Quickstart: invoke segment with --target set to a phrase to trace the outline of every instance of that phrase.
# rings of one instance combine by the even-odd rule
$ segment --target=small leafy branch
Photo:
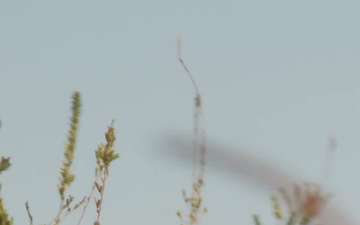
[[[73,211],[78,208],[83,201],[81,201],[73,207],[71,207],[74,197],[70,194],[65,200],[65,194],[67,190],[74,180],[75,176],[70,170],[72,164],[74,159],[74,154],[77,140],[77,136],[80,116],[81,108],[81,96],[79,92],[74,92],[72,98],[72,116],[70,120],[70,127],[68,137],[68,141],[65,145],[65,150],[64,155],[65,159],[63,161],[63,168],[61,168],[60,173],[61,174],[60,183],[58,186],[58,190],[61,200],[58,212],[53,221],[55,225],[59,225],[61,221]],[[29,216],[30,220],[33,218]],[[30,216],[29,210],[27,210]]]
[[[75,176],[70,169],[74,159],[74,154],[76,145],[81,108],[81,97],[79,92],[74,92],[72,99],[72,114],[69,131],[68,140],[65,146],[64,159],[62,163],[63,166],[60,171],[60,183],[58,186],[58,190],[61,200],[58,212],[54,218],[49,224],[59,225],[66,217],[76,210],[83,206],[83,211],[77,225],[80,225],[88,205],[96,188],[100,194],[100,198],[95,200],[98,215],[94,225],[100,225],[100,221],[101,207],[103,202],[105,185],[109,172],[110,163],[119,157],[115,150],[114,146],[116,138],[115,137],[115,130],[113,125],[114,121],[110,125],[105,135],[107,141],[105,145],[101,144],[95,152],[97,164],[96,173],[96,179],[93,186],[91,194],[82,198],[82,199],[75,204],[73,204],[75,198],[71,194],[66,197],[66,192],[74,180]],[[0,225],[13,225],[12,218],[8,220],[8,216],[2,204],[2,199],[0,199],[0,217],[1,215]],[[8,168],[10,165],[8,158],[2,158],[0,165],[0,173]],[[28,202],[26,202],[25,206],[29,219],[31,225],[33,225],[33,219]],[[101,180],[101,184],[99,184],[99,180]]]
[[[74,159],[74,154],[76,145],[78,129],[79,121],[80,117],[81,105],[80,93],[76,91],[73,95],[72,108],[72,116],[71,120],[69,133],[68,138],[68,143],[65,144],[65,150],[64,157],[65,155],[65,160],[63,160],[63,167],[60,172],[61,174],[61,178],[60,183],[58,186],[58,190],[62,201],[64,201],[64,196],[67,189],[75,179],[75,175],[71,173],[70,168],[71,165]]]
[[[77,224],[80,225],[84,216],[88,206],[93,196],[96,188],[101,198],[94,197],[96,207],[97,217],[94,223],[96,225],[100,225],[100,218],[104,196],[106,181],[108,177],[109,173],[109,169],[111,162],[119,158],[119,154],[115,152],[115,140],[116,140],[114,124],[114,119],[105,134],[106,141],[105,145],[101,143],[95,153],[96,158],[97,162],[97,166],[95,170],[95,179],[90,195],[86,199],[81,216]],[[101,181],[101,184],[98,183]]]
[[[95,202],[96,206],[97,218],[93,225],[100,225],[100,218],[102,206],[104,198],[104,192],[106,183],[109,173],[109,167],[111,162],[119,158],[119,154],[115,153],[114,143],[116,139],[115,134],[115,130],[113,126],[114,119],[111,124],[108,128],[108,130],[105,135],[106,139],[106,144],[100,144],[98,148],[95,153],[97,161],[97,167],[95,172],[96,176],[96,180],[94,184],[100,196],[99,198],[94,197]]]
[[[193,85],[196,92],[195,98],[194,113],[194,138],[193,161],[193,181],[191,195],[187,196],[186,190],[183,188],[183,198],[185,202],[190,208],[190,212],[188,217],[189,221],[184,221],[181,211],[178,211],[177,214],[183,224],[193,225],[200,224],[199,215],[202,211],[204,213],[208,210],[202,206],[202,189],[204,185],[204,179],[205,167],[206,155],[205,132],[203,125],[203,113],[202,100],[199,89],[194,79],[186,65],[181,56],[181,40],[182,39],[178,38],[178,59],[181,65],[188,75]]]

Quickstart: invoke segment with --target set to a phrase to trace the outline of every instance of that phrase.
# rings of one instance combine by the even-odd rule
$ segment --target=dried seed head
[[[305,225],[315,218],[320,215],[331,195],[324,195],[323,191],[319,185],[315,183],[306,183],[302,186],[298,185],[293,185],[293,196],[288,195],[288,192],[283,188],[280,189],[281,196],[286,203],[288,208],[289,216],[289,221],[295,221],[296,219],[300,219],[300,224]],[[273,199],[274,214],[278,219],[281,218],[278,202]]]

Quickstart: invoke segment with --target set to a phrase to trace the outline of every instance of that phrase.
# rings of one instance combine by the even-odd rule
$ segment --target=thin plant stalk
[[[189,223],[190,225],[199,224],[199,216],[201,208],[206,213],[206,209],[202,207],[202,188],[204,184],[205,163],[206,159],[205,131],[203,127],[203,113],[202,100],[200,92],[198,87],[190,71],[181,56],[181,40],[179,37],[177,41],[178,53],[178,59],[181,65],[188,75],[194,87],[196,93],[195,97],[194,114],[194,141],[193,150],[193,180],[191,196],[187,197],[185,189],[183,192],[183,196],[185,203],[190,204]],[[181,211],[179,210],[177,214],[180,219],[183,222]]]

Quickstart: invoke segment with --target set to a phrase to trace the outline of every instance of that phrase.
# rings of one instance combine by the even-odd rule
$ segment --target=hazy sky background
[[[57,213],[59,198],[56,187],[69,123],[71,94],[76,90],[82,93],[83,106],[76,157],[73,170],[77,177],[69,192],[79,199],[90,192],[95,166],[94,151],[104,137],[107,126],[115,117],[117,132],[117,149],[122,157],[112,165],[103,207],[102,224],[180,224],[175,211],[186,208],[181,198],[181,189],[191,184],[191,162],[179,156],[179,141],[188,146],[191,141],[194,89],[176,58],[176,36],[181,35],[183,42],[183,55],[202,92],[210,152],[204,193],[205,203],[209,210],[202,224],[252,224],[251,215],[259,212],[265,224],[274,224],[269,197],[274,190],[243,178],[244,172],[234,173],[219,164],[215,154],[246,155],[275,165],[280,169],[310,181],[322,181],[322,169],[325,161],[329,136],[334,135],[339,143],[326,189],[335,194],[331,206],[343,208],[359,222],[360,178],[358,174],[360,154],[360,88],[359,1],[312,0],[290,1],[187,0],[179,1],[36,1],[0,1],[0,116],[2,123],[0,134],[0,155],[11,156],[13,165],[9,171],[1,175],[2,191],[8,211],[19,225],[28,223],[24,202],[29,201],[35,224],[48,223]],[[83,224],[91,224],[96,217],[93,205],[88,211]],[[80,214],[76,213],[62,224],[74,224]]]

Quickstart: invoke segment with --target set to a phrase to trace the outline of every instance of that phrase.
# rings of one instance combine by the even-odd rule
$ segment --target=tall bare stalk
[[[199,224],[199,214],[202,212],[206,212],[206,208],[202,208],[202,189],[204,185],[204,179],[206,156],[206,149],[205,130],[203,124],[203,108],[201,95],[198,87],[193,77],[181,56],[181,40],[179,37],[177,41],[178,55],[178,59],[181,65],[188,75],[193,85],[195,90],[194,113],[194,126],[193,130],[194,134],[193,145],[193,176],[191,196],[187,196],[186,192],[187,191],[183,190],[183,197],[186,204],[190,205],[190,211],[188,221],[186,222],[183,220],[181,210],[177,213],[183,224],[188,224],[192,225]]]

